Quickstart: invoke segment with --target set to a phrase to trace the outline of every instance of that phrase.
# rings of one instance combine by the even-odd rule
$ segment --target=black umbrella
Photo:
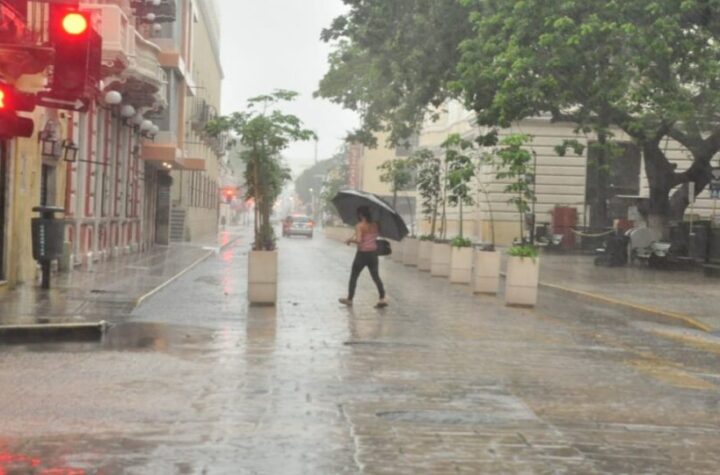
[[[360,206],[367,206],[370,210],[374,222],[378,223],[380,230],[380,236],[399,241],[408,235],[408,229],[401,216],[391,206],[378,196],[367,192],[356,190],[344,190],[337,193],[332,201],[344,223],[350,225],[354,225],[358,223],[357,210]]]

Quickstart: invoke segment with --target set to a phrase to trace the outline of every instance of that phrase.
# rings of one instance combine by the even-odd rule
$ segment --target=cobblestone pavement
[[[384,259],[380,267],[393,304],[385,310],[373,310],[374,288],[368,274],[362,275],[355,307],[348,310],[335,303],[344,294],[352,250],[317,236],[314,240],[298,238],[282,240],[280,298],[277,308],[246,306],[247,243],[241,242],[193,269],[135,311],[132,322],[114,327],[100,344],[0,347],[0,472],[46,473],[217,474],[455,474],[719,473],[720,469],[720,347],[714,343],[672,338],[674,329],[622,310],[544,290],[536,310],[507,309],[498,298],[472,296],[468,289]]]

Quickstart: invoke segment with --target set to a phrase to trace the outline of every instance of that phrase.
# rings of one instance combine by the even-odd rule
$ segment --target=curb
[[[628,308],[637,311],[681,322],[686,326],[708,333],[712,332],[713,328],[688,315],[663,310],[652,307],[615,299],[602,295],[570,288],[554,284],[540,282],[539,286],[575,295],[611,305]]]
[[[68,323],[46,324],[8,325],[0,326],[0,342],[5,343],[25,343],[29,342],[53,340],[60,341],[93,341],[101,339],[108,325],[105,321],[89,323]]]
[[[135,303],[135,309],[141,306],[146,300],[155,295],[198,265],[217,253],[227,248],[239,240],[243,236],[237,236],[222,246],[220,246],[215,250],[209,251],[195,261],[190,264],[184,269],[153,289],[138,298]]]
[[[628,308],[629,309],[671,320],[682,322],[685,326],[708,333],[715,332],[713,328],[688,315],[663,310],[651,307],[611,298],[604,295],[579,290],[554,284],[539,282],[538,286],[549,289],[567,293],[577,296],[615,306]],[[506,273],[501,271],[500,276],[506,279]]]

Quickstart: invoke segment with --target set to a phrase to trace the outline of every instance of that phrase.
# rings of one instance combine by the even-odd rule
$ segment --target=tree
[[[495,169],[495,175],[498,180],[510,182],[504,187],[504,192],[510,195],[508,202],[516,208],[519,216],[520,240],[524,245],[525,241],[524,223],[525,215],[531,210],[531,205],[536,199],[533,186],[535,178],[532,171],[533,160],[532,156],[525,146],[532,141],[530,136],[522,134],[512,134],[500,140],[498,149],[493,153],[483,155],[482,159]]]
[[[325,177],[331,170],[338,166],[338,163],[345,160],[344,154],[340,153],[326,160],[322,160],[310,167],[304,170],[295,180],[295,191],[299,198],[304,202],[310,202],[312,198],[311,189],[318,190],[322,188]]]
[[[407,159],[396,158],[383,162],[378,168],[381,173],[379,178],[381,182],[388,184],[393,195],[392,207],[396,209],[397,203],[397,198],[398,192],[407,190],[413,185],[413,171],[412,162]]]
[[[617,150],[610,131],[613,126],[624,130],[643,149],[650,190],[650,222],[660,227],[667,219],[681,219],[687,204],[687,188],[678,186],[693,180],[699,193],[710,179],[709,160],[720,147],[720,128],[716,111],[720,101],[716,74],[720,68],[717,44],[718,20],[710,15],[707,1],[678,2],[667,0],[640,2],[602,1],[598,0],[550,2],[531,0],[520,2],[486,2],[463,0],[484,12],[473,17],[477,35],[462,44],[463,56],[458,66],[461,78],[456,86],[464,95],[469,106],[476,110],[480,124],[506,126],[517,120],[542,114],[552,114],[553,120],[574,122],[580,132],[592,132],[598,137],[597,170],[606,168]],[[662,150],[661,142],[669,137],[675,138],[693,155],[694,163],[688,170],[678,172]],[[600,174],[600,189],[606,188],[606,177]],[[597,205],[604,206],[603,192]]]
[[[253,250],[273,250],[275,246],[274,230],[270,222],[270,217],[275,201],[281,194],[286,181],[290,179],[289,170],[281,164],[280,154],[291,142],[299,140],[310,140],[316,137],[314,132],[304,128],[300,119],[293,115],[283,113],[280,109],[267,110],[282,102],[291,101],[298,95],[293,91],[277,90],[271,94],[254,97],[248,100],[247,110],[220,117],[212,121],[207,127],[208,133],[213,136],[229,131],[235,133],[235,139],[242,145],[241,158],[246,164],[245,178],[247,185],[246,199],[253,199],[255,203],[254,237]]]
[[[470,185],[475,175],[475,170],[476,166],[472,157],[467,153],[474,148],[473,142],[463,138],[458,134],[450,134],[441,145],[445,152],[445,161],[447,165],[447,175],[446,179],[448,192],[448,201],[450,205],[458,207],[459,215],[459,238],[464,240],[464,233],[463,224],[464,220],[463,209],[464,206],[472,206],[474,203],[473,192]]]
[[[343,155],[341,159],[335,161],[333,166],[327,173],[325,183],[324,181],[321,194],[322,208],[335,218],[340,218],[332,201],[336,197],[337,193],[348,186],[349,175],[348,164]]]
[[[321,36],[324,41],[334,43],[334,49],[329,58],[330,68],[321,81],[316,95],[328,99],[360,114],[363,125],[348,138],[369,145],[376,145],[374,131],[390,130],[389,144],[396,145],[408,139],[419,127],[429,110],[431,104],[438,106],[448,97],[447,85],[455,76],[455,66],[461,56],[457,45],[472,33],[468,9],[456,0],[342,0],[350,7],[347,13],[335,19],[330,27],[323,31]]]
[[[415,151],[411,157],[417,170],[417,185],[418,193],[422,199],[422,214],[430,223],[430,233],[428,237],[432,239],[436,238],[437,223],[438,213],[442,198],[442,163],[440,159],[436,157],[432,151],[423,148]]]
[[[479,124],[494,127],[506,127],[518,120],[548,114],[556,121],[574,122],[578,132],[597,136],[597,169],[602,172],[613,159],[614,139],[612,130],[617,127],[629,134],[642,150],[650,189],[650,222],[660,226],[668,219],[680,219],[688,204],[688,183],[695,182],[695,194],[700,193],[711,179],[710,159],[720,150],[720,48],[720,16],[713,14],[720,5],[720,0],[665,0],[631,1],[609,0],[520,0],[458,0],[459,9],[439,1],[452,17],[466,15],[467,19],[456,20],[459,27],[439,21],[431,37],[447,37],[445,45],[458,44],[460,53],[441,56],[426,54],[424,62],[437,59],[447,71],[424,70],[412,62],[398,62],[400,71],[357,67],[352,85],[342,86],[338,79],[333,90],[325,89],[326,97],[351,99],[339,102],[354,106],[363,113],[365,127],[391,128],[393,138],[418,125],[417,115],[396,112],[421,109],[418,104],[423,98],[442,99],[454,95],[477,113]],[[340,46],[353,54],[336,56],[331,71],[349,71],[347,60],[360,57],[370,65],[392,63],[394,56],[428,51],[421,39],[417,47],[397,40],[395,30],[419,29],[437,10],[412,8],[423,2],[391,2],[354,0],[337,37],[346,41]],[[663,144],[669,137],[681,143],[694,160],[687,170],[678,171],[664,153]],[[385,19],[377,18],[383,11],[379,3],[393,3],[403,14],[385,12]]]

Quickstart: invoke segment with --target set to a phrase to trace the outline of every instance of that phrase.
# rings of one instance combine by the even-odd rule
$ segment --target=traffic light
[[[229,204],[233,201],[236,196],[236,190],[235,188],[231,188],[227,187],[229,188],[224,188],[223,193],[224,199],[225,197],[225,202]]]
[[[0,83],[0,139],[4,139],[16,137],[30,137],[33,133],[34,127],[34,123],[32,119],[18,116],[16,112],[32,112],[35,108],[35,99],[34,95],[20,92],[13,87],[4,83]]]
[[[100,78],[101,48],[101,36],[92,29],[90,13],[77,10],[71,6],[60,4],[51,4],[49,17],[50,25],[50,40],[55,50],[55,57],[51,87],[53,94],[73,98],[85,96],[88,87],[95,85]]]

